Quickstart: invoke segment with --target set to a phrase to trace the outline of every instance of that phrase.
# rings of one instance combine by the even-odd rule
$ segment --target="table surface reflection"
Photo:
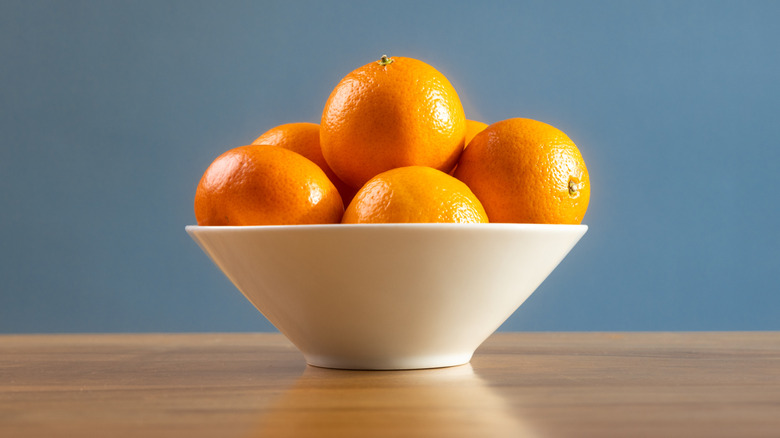
[[[452,437],[503,436],[511,437],[736,436],[780,436],[780,332],[701,333],[498,333],[486,340],[468,365],[430,370],[394,371],[349,371],[307,367],[301,354],[280,334],[118,334],[78,335],[0,335],[0,437],[98,436],[289,437],[397,437],[434,436]]]

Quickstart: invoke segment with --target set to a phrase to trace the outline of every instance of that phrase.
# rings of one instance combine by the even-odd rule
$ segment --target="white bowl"
[[[518,308],[553,270],[587,231],[587,225],[496,224],[399,224],[351,225],[328,225],[213,227],[187,226],[186,230],[252,304],[301,351],[309,364],[321,367],[355,369],[409,369],[451,366],[469,362],[476,348]]]

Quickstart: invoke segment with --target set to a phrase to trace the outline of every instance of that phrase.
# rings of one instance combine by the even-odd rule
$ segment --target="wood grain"
[[[669,437],[780,437],[780,333],[499,333],[487,340],[469,365],[432,370],[396,371],[344,371],[309,367],[294,347],[279,334],[0,335],[0,437],[112,436],[265,437],[433,436],[590,437],[658,436]]]

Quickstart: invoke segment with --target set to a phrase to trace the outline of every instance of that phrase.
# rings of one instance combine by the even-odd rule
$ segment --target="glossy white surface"
[[[451,366],[468,362],[476,348],[514,312],[555,268],[588,229],[585,225],[492,224],[407,224],[223,227],[186,226],[186,230],[252,304],[301,350],[309,364],[323,367],[361,369],[403,369]]]

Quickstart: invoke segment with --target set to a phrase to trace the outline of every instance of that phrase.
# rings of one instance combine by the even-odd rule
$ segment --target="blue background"
[[[342,75],[385,54],[420,58],[443,72],[458,90],[469,118],[491,122],[513,117],[530,117],[558,126],[577,142],[589,166],[593,195],[585,221],[591,228],[580,244],[502,329],[511,330],[780,330],[780,298],[775,272],[780,264],[778,141],[780,106],[780,2],[603,2],[469,2],[407,1],[380,2],[0,1],[0,332],[235,331],[273,330],[185,234],[184,225],[194,223],[192,200],[198,179],[212,159],[226,149],[245,144],[276,124],[300,121],[318,122],[325,99]]]

